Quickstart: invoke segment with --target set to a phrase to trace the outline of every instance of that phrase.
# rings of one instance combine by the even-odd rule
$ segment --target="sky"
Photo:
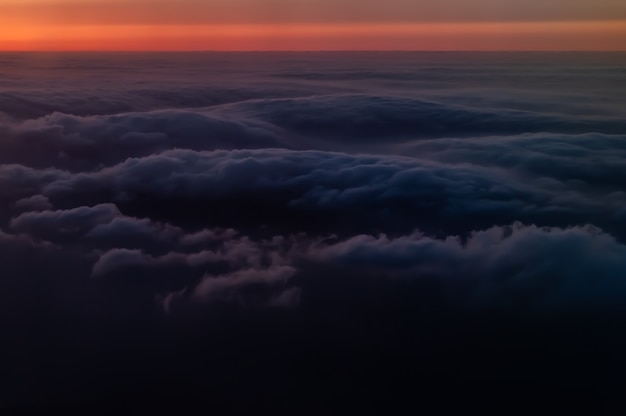
[[[335,0],[46,0],[0,0],[0,50],[626,50],[626,2],[618,0],[507,0],[442,0],[435,2],[427,0],[395,0],[379,1]]]

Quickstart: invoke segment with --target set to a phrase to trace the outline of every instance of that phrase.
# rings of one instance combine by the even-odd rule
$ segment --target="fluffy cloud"
[[[515,224],[509,227],[496,227],[472,233],[467,239],[451,236],[441,240],[419,234],[394,238],[360,235],[328,246],[315,248],[312,255],[317,261],[338,263],[346,267],[355,267],[374,274],[393,275],[407,279],[438,279],[454,293],[463,287],[466,299],[458,299],[458,303],[470,302],[480,307],[497,306],[505,309],[518,307],[546,312],[563,313],[568,307],[619,310],[626,286],[626,282],[622,279],[626,266],[624,261],[625,247],[610,236],[592,227],[576,227],[567,229],[545,228]]]
[[[618,218],[624,203],[624,194],[616,187],[596,188],[573,178],[539,176],[524,177],[498,167],[490,168],[467,164],[453,166],[407,157],[354,155],[326,152],[273,150],[224,151],[204,152],[177,150],[141,158],[129,159],[123,163],[91,173],[82,173],[51,181],[39,190],[56,205],[70,202],[74,204],[101,203],[111,198],[131,215],[146,215],[173,222],[177,225],[255,227],[266,225],[291,232],[316,231],[344,233],[370,231],[405,233],[416,227],[434,233],[466,234],[476,228],[509,224],[517,220],[551,226],[567,226],[590,223],[609,229],[622,237],[624,231]],[[600,167],[597,175],[611,176],[606,167]],[[580,160],[581,176],[588,162]],[[606,197],[602,202],[597,199],[599,193]],[[177,208],[185,205],[184,214]]]
[[[80,207],[68,210],[32,212],[25,213],[12,220],[10,225],[12,229],[18,232],[28,232],[32,234],[50,235],[59,234],[82,234],[99,224],[104,224],[110,222],[120,214],[116,206],[112,204],[103,204],[92,207]]]
[[[4,131],[0,144],[3,162],[17,162],[36,167],[54,166],[76,170],[88,170],[120,162],[131,156],[141,156],[173,148],[211,149],[218,148],[280,147],[282,143],[279,137],[280,129],[265,123],[248,120],[238,120],[213,117],[209,114],[191,111],[162,110],[158,112],[140,113],[128,113],[110,116],[95,116],[83,117],[55,112],[40,118],[10,125]]]
[[[82,116],[53,112],[36,119],[9,123],[2,128],[1,161],[39,167],[53,166],[75,170],[87,170],[118,163],[129,157],[144,156],[169,149],[180,148],[199,150],[255,148],[277,148],[336,150],[351,151],[355,146],[372,151],[378,151],[397,143],[413,143],[421,139],[460,137],[467,138],[540,132],[568,134],[590,131],[609,134],[623,133],[626,126],[619,117],[586,117],[504,109],[480,109],[431,101],[389,96],[347,95],[334,95],[321,97],[261,100],[251,100],[239,103],[202,108],[143,112],[128,112],[112,115]],[[476,144],[474,140],[463,141],[459,150]]]
[[[551,66],[544,55],[482,56],[480,65],[465,56],[391,53],[387,65],[369,55],[351,54],[349,63],[333,55],[290,55],[264,61],[237,54],[176,56],[167,62],[148,54],[124,58],[95,56],[88,63],[78,56],[55,65],[42,62],[47,77],[31,84],[5,68],[6,91],[0,94],[0,302],[2,327],[7,337],[8,372],[15,380],[0,392],[0,403],[47,408],[82,397],[88,405],[105,400],[171,404],[173,411],[210,393],[211,404],[260,409],[281,402],[292,414],[309,401],[321,413],[338,397],[359,408],[389,412],[399,392],[417,400],[399,400],[419,411],[434,391],[467,392],[473,386],[527,400],[526,391],[504,388],[531,379],[535,391],[556,398],[555,385],[568,389],[566,398],[595,397],[594,404],[607,402],[622,380],[626,243],[626,150],[622,72],[612,58],[599,56],[595,67],[563,54],[563,62],[583,65],[578,69]]]
[[[21,211],[44,211],[53,209],[53,207],[45,196],[41,195],[34,195],[29,197],[21,199],[15,202],[15,208],[18,212]]]

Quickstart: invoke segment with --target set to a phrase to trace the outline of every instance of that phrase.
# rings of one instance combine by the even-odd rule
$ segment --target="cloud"
[[[220,243],[216,248],[190,252],[174,251],[155,257],[139,250],[115,249],[102,254],[93,267],[92,276],[99,279],[113,279],[122,285],[139,278],[154,282],[144,287],[162,294],[164,307],[171,313],[174,304],[179,308],[200,308],[222,302],[241,305],[249,303],[271,305],[283,297],[297,301],[301,294],[320,286],[325,289],[307,306],[317,308],[329,302],[332,290],[349,291],[340,295],[346,307],[358,309],[361,301],[377,296],[380,307],[394,304],[394,297],[436,283],[438,289],[430,294],[432,302],[453,305],[482,313],[487,310],[558,317],[568,313],[574,316],[581,313],[601,315],[608,310],[619,311],[626,287],[621,278],[626,268],[624,245],[608,234],[592,226],[566,228],[528,226],[517,224],[472,232],[467,238],[451,235],[440,239],[420,232],[396,237],[378,236],[364,234],[341,239],[331,236],[324,238],[301,235],[286,239],[252,240],[248,237],[234,237]],[[362,290],[373,285],[378,288],[376,295]],[[274,286],[281,290],[277,293],[271,290]],[[246,298],[249,289],[253,300]]]
[[[43,170],[38,170],[17,164],[5,164],[0,166],[0,184],[3,190],[3,202],[14,201],[32,196],[47,183],[51,182],[58,178],[66,176],[62,171],[49,169]]]
[[[437,279],[453,293],[459,290],[467,299],[457,299],[459,304],[470,302],[480,307],[495,306],[507,309],[521,307],[544,312],[563,313],[569,308],[585,308],[600,310],[620,308],[620,301],[626,288],[622,278],[626,264],[623,260],[626,247],[607,234],[593,227],[577,227],[565,229],[524,226],[518,223],[508,227],[496,227],[471,233],[466,240],[453,235],[439,240],[418,233],[396,238],[381,236],[360,235],[338,243],[313,249],[311,256],[321,262],[336,262],[347,267],[354,267],[369,274],[393,275],[407,279]]]
[[[102,223],[97,225],[84,235],[85,240],[95,243],[101,246],[112,247],[139,248],[150,251],[168,250],[184,233],[180,228],[165,224],[154,222],[147,219],[141,219],[126,217],[117,217],[107,223]]]
[[[402,152],[423,155],[429,158],[452,164],[467,164],[512,169],[523,174],[547,178],[553,178],[563,182],[568,182],[572,188],[583,185],[598,187],[613,186],[622,180],[623,164],[626,148],[623,135],[608,135],[596,133],[590,133],[575,135],[562,135],[543,133],[506,136],[483,137],[471,140],[451,138],[434,141],[412,143],[401,146]]]
[[[561,55],[523,54],[369,54],[350,53],[269,55],[209,54],[51,56],[45,55],[4,55],[3,92],[0,96],[0,325],[7,340],[2,350],[11,383],[0,392],[0,405],[47,409],[83,399],[90,411],[96,403],[132,402],[177,411],[200,402],[210,411],[229,405],[231,411],[270,408],[281,402],[291,414],[309,402],[316,413],[327,412],[326,404],[344,400],[355,410],[391,412],[394,405],[422,412],[436,391],[475,400],[486,392],[498,397],[510,394],[512,403],[539,402],[541,392],[561,405],[593,397],[593,406],[610,401],[623,381],[626,251],[626,149],[621,55]],[[532,394],[519,382],[530,379]],[[32,72],[15,72],[25,64]]]
[[[222,71],[199,72],[190,67],[190,73],[180,77],[194,80],[191,85],[178,84],[165,85],[146,68],[139,70],[135,67],[136,72],[121,74],[126,68],[117,66],[101,55],[95,55],[89,63],[65,61],[57,65],[42,62],[42,76],[49,76],[56,73],[60,76],[71,74],[74,82],[62,79],[53,84],[44,82],[26,87],[18,81],[9,81],[7,85],[10,88],[0,94],[0,114],[4,114],[15,121],[41,118],[56,113],[60,113],[82,117],[148,112],[157,110],[201,108],[258,98],[274,98],[298,96],[311,94],[311,89],[303,85],[274,85],[270,87],[260,85],[254,82],[240,82],[225,78]],[[86,83],[81,82],[86,70],[97,71],[98,77],[88,79]],[[214,80],[224,78],[221,85],[201,83],[204,77]],[[149,65],[151,57],[138,54],[139,63]],[[8,61],[18,68],[21,63],[18,58],[10,56]],[[134,75],[142,82],[134,85],[128,82]],[[317,91],[334,91],[333,87],[318,87]],[[231,70],[242,70],[238,63],[233,61]],[[207,63],[206,58],[196,55],[202,65]],[[194,56],[179,55],[185,60],[194,60]],[[117,79],[115,83],[101,81],[101,79]],[[178,57],[172,56],[175,62]]]
[[[91,116],[83,117],[55,112],[44,117],[10,125],[6,128],[0,145],[4,150],[1,160],[21,163],[35,167],[53,166],[78,170],[89,170],[120,162],[131,156],[142,156],[172,148],[212,149],[219,148],[274,147],[280,146],[279,129],[260,122],[219,118],[193,111],[164,111],[145,113],[127,113],[111,116]]]
[[[238,307],[254,308],[259,306],[288,308],[297,306],[300,299],[300,287],[283,288],[289,279],[295,275],[296,269],[290,266],[272,266],[265,269],[247,269],[220,276],[205,276],[201,282],[188,293],[175,293],[168,296],[163,302],[168,313],[176,313],[175,308],[176,303],[190,302],[201,307],[212,306],[216,304],[233,304]]]
[[[19,233],[26,233],[54,240],[58,238],[83,235],[84,234],[98,225],[110,223],[114,218],[121,214],[114,204],[101,204],[91,207],[80,207],[67,210],[32,212],[24,213],[13,219],[10,224],[11,229]]]
[[[352,140],[361,143],[377,138],[401,138],[466,137],[492,135],[510,135],[532,132],[573,133],[584,131],[594,131],[606,133],[623,133],[624,125],[620,118],[600,117],[570,117],[563,115],[507,109],[475,108],[420,99],[395,96],[350,95],[335,95],[293,99],[253,100],[226,106],[304,135],[313,135],[322,139],[326,138]]]
[[[177,226],[246,227],[258,228],[263,225],[291,232],[310,231],[345,233],[381,230],[402,234],[416,227],[432,233],[465,234],[473,229],[499,224],[504,225],[517,220],[551,226],[566,226],[589,223],[613,230],[623,237],[619,219],[625,197],[616,187],[603,190],[605,201],[597,200],[599,189],[569,183],[556,172],[554,178],[517,176],[514,170],[506,172],[500,167],[489,168],[467,164],[448,165],[406,157],[354,155],[331,152],[275,150],[200,151],[174,150],[142,158],[129,159],[123,163],[91,173],[82,173],[49,182],[41,191],[55,204],[69,201],[73,204],[100,203],[113,198],[118,206],[131,216],[144,215],[162,221],[170,221]],[[581,160],[580,175],[588,162]],[[577,159],[569,158],[567,162],[575,164]],[[179,206],[186,206],[181,216]]]
[[[135,266],[141,265],[150,260],[138,250],[120,249],[116,249],[111,251],[110,251],[103,255],[94,266],[92,274],[95,277],[103,275],[122,267]]]
[[[231,228],[229,229],[206,229],[183,236],[181,240],[181,243],[186,246],[192,246],[201,245],[209,243],[220,242],[234,238],[238,234],[236,230]]]
[[[52,210],[53,208],[49,201],[45,196],[41,195],[34,195],[29,197],[21,199],[15,202],[15,209],[19,211],[45,211]]]
[[[574,81],[568,80],[554,87],[559,92],[555,98],[547,97],[542,87],[545,79],[555,76],[555,68],[548,68],[524,81],[527,90],[517,92],[506,80],[495,78],[496,85],[483,86],[486,73],[478,73],[464,84],[459,82],[460,72],[441,74],[433,69],[429,59],[417,73],[391,67],[386,72],[356,54],[355,59],[363,64],[363,70],[349,72],[332,69],[316,72],[278,72],[270,66],[256,73],[241,73],[241,77],[252,77],[246,84],[225,78],[223,88],[205,86],[203,75],[193,72],[188,74],[196,88],[185,86],[167,88],[148,80],[146,89],[126,88],[116,85],[102,97],[96,96],[105,86],[96,82],[81,89],[74,85],[62,85],[27,91],[18,89],[0,98],[0,111],[10,116],[0,127],[0,161],[42,168],[51,166],[78,171],[89,170],[118,163],[129,157],[137,157],[176,148],[199,150],[262,148],[312,149],[349,152],[360,151],[387,153],[391,144],[414,144],[422,140],[444,138],[467,139],[488,136],[512,136],[528,133],[576,134],[594,132],[606,134],[623,134],[624,126],[620,101],[604,96],[591,86],[572,93]],[[602,68],[602,82],[609,86],[620,82],[619,74],[607,66]],[[413,97],[393,85],[401,80],[412,84],[419,93]],[[184,53],[180,66],[206,65],[201,59]],[[100,68],[90,68],[108,78],[112,70],[125,72],[125,68]],[[507,65],[517,71],[518,62],[513,59]],[[376,82],[376,95],[367,86]],[[593,112],[584,100],[593,100]],[[234,60],[226,64],[241,69]],[[16,102],[24,102],[22,113]],[[70,65],[66,71],[80,71]],[[558,107],[549,104],[552,99],[558,102]],[[118,103],[110,109],[109,100]],[[586,72],[576,75],[583,80]],[[2,111],[3,98],[7,107]]]

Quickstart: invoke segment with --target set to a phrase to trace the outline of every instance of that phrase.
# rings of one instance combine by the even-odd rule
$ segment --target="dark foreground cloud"
[[[4,70],[5,93],[0,94],[0,319],[3,378],[0,408],[9,412],[114,413],[123,402],[129,412],[157,412],[385,413],[407,411],[431,414],[485,410],[496,414],[561,413],[570,409],[596,414],[622,414],[625,382],[626,266],[626,125],[623,120],[621,55],[556,55],[378,54],[270,54],[96,55],[12,55],[4,58],[25,71]]]
[[[321,410],[344,406],[386,408],[433,409],[446,391],[482,409],[498,409],[489,398],[477,395],[481,389],[535,406],[543,399],[548,406],[567,397],[566,407],[589,404],[616,407],[616,383],[621,383],[621,351],[625,340],[616,329],[622,325],[626,247],[596,228],[546,229],[516,224],[473,233],[464,243],[458,236],[439,240],[419,233],[394,238],[364,235],[343,239],[303,236],[260,240],[231,236],[209,249],[185,251],[184,245],[171,243],[171,252],[157,256],[135,249],[98,250],[69,248],[2,234],[4,324],[13,325],[14,340],[5,346],[7,357],[23,357],[7,368],[16,382],[5,391],[10,403],[33,409],[57,408],[80,411],[96,405],[107,407],[118,400],[147,409],[166,406],[189,411],[209,397],[215,409],[273,408],[277,390],[288,391],[283,410],[294,411],[301,401],[315,400],[312,409]],[[254,399],[253,403],[237,402],[241,394]]]

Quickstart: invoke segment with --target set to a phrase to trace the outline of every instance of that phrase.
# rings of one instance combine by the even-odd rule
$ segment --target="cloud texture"
[[[334,54],[266,54],[58,56],[46,62],[42,56],[6,55],[33,77],[31,86],[8,69],[3,75],[4,92],[0,96],[0,320],[9,340],[2,348],[12,382],[1,394],[9,409],[84,411],[124,400],[138,408],[189,411],[208,397],[207,409],[298,411],[304,402],[312,402],[310,413],[350,406],[360,409],[453,410],[434,398],[454,394],[476,408],[498,411],[492,399],[477,394],[474,387],[535,404],[546,398],[577,409],[588,404],[618,410],[622,384],[626,283],[626,135],[623,55],[565,55],[554,63],[555,55],[478,55],[482,64],[467,54],[397,54],[341,56]]]

